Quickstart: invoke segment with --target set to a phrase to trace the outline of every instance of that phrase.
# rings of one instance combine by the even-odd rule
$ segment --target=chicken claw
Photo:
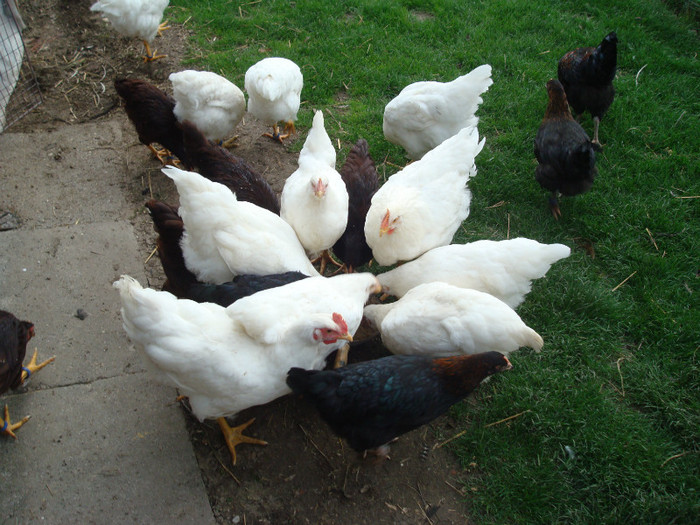
[[[143,58],[145,62],[151,62],[163,58],[168,56],[166,55],[157,55],[155,49],[152,51],[148,42],[144,40],[143,43],[145,47],[146,54]]]
[[[18,429],[31,418],[31,416],[27,416],[17,423],[11,423],[9,415],[9,409],[7,405],[5,405],[4,410],[4,419],[0,421],[1,428],[0,429],[0,434],[8,435],[16,440],[17,436],[15,435],[14,431]]]
[[[162,36],[163,31],[164,31],[171,28],[172,27],[168,25],[168,21],[167,20],[161,23],[160,23],[158,28],[157,33],[158,36]]]
[[[549,199],[549,206],[552,213],[555,219],[555,220],[559,220],[560,217],[561,219],[562,214],[558,204],[558,200],[556,195],[552,194]]]
[[[22,372],[21,381],[22,385],[33,373],[43,368],[55,360],[55,356],[54,356],[39,364],[37,364],[37,359],[38,349],[35,348],[34,353],[30,361],[27,365],[22,367]]]
[[[324,276],[325,268],[329,262],[339,268],[339,272],[343,267],[344,265],[335,261],[328,250],[324,250],[320,256],[311,261],[313,265],[314,264],[320,261],[320,268],[319,273]]]
[[[256,420],[254,418],[241,425],[234,427],[230,426],[224,417],[219,417],[217,421],[224,436],[224,438],[231,453],[233,465],[236,465],[237,458],[235,448],[237,444],[245,443],[263,445],[268,445],[266,441],[248,437],[243,435],[242,432]]]
[[[180,166],[180,161],[174,158],[173,154],[169,150],[165,148],[160,149],[156,149],[153,145],[149,144],[148,147],[154,155],[161,163],[164,166],[168,164],[171,164],[175,166]]]
[[[292,134],[296,132],[296,129],[293,121],[289,121],[285,123],[284,130],[285,134],[281,135],[280,133],[279,126],[275,123],[273,126],[273,133],[264,133],[263,135],[279,142],[283,144],[283,140],[287,138]]]

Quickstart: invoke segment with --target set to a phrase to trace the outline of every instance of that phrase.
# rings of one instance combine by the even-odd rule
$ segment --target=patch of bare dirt
[[[239,446],[237,466],[232,466],[230,456],[215,422],[200,423],[187,412],[190,435],[216,519],[221,523],[272,524],[340,524],[373,523],[381,524],[466,523],[467,508],[459,479],[464,475],[449,447],[437,446],[456,433],[448,417],[439,418],[435,423],[403,436],[392,448],[391,460],[377,465],[364,460],[332,434],[313,409],[296,396],[288,396],[268,405],[252,408],[237,416],[237,423],[256,417],[247,434],[268,441],[269,446]],[[180,69],[180,60],[185,54],[187,32],[177,25],[156,39],[155,46],[169,57],[148,65],[141,62],[141,42],[119,36],[96,14],[88,11],[92,1],[45,0],[22,2],[21,9],[28,28],[23,35],[44,96],[44,103],[7,132],[49,131],[58,127],[90,121],[117,120],[122,124],[127,144],[114,146],[125,149],[126,173],[102,175],[120,177],[133,201],[133,220],[146,258],[154,246],[155,235],[143,204],[151,196],[174,204],[178,197],[172,183],[159,172],[160,165],[139,142],[121,107],[112,83],[117,76],[144,78],[171,93],[167,75]],[[265,128],[248,116],[238,129],[240,146],[234,151],[265,176],[279,193],[286,177],[296,169],[296,157],[288,148],[261,136]],[[386,354],[378,340],[370,337],[351,351],[351,362]],[[150,286],[158,288],[164,280],[159,262],[155,256],[145,263]],[[296,140],[306,137],[302,129]]]

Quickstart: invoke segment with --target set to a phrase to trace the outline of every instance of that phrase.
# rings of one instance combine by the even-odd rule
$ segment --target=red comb
[[[341,333],[347,333],[348,329],[347,324],[340,313],[333,313],[332,316],[333,321],[337,324],[340,329]]]

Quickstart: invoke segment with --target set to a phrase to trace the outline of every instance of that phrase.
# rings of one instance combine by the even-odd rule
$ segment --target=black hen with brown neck
[[[201,175],[212,181],[220,183],[228,187],[236,196],[239,201],[251,202],[276,214],[280,215],[280,203],[277,195],[268,182],[240,157],[234,155],[224,148],[208,140],[195,125],[188,121],[184,121],[181,125],[183,131],[182,135],[185,149],[188,157]]]
[[[359,452],[368,451],[380,456],[387,456],[388,443],[399,436],[430,422],[447,411],[449,407],[466,397],[488,376],[512,368],[506,356],[496,351],[477,354],[435,359],[423,356],[396,355],[349,365],[338,369],[321,371],[293,368],[288,371],[287,383],[295,393],[302,394],[314,404],[322,417],[336,434],[345,439],[353,449]]]
[[[549,100],[545,115],[535,137],[534,151],[538,164],[534,177],[542,187],[552,192],[549,201],[550,208],[555,218],[561,217],[558,201],[558,195],[573,196],[586,192],[590,189],[597,173],[594,146],[583,128],[572,117],[564,90],[560,82],[556,80],[550,80],[547,84]]]
[[[600,121],[613,102],[615,93],[613,82],[616,73],[617,53],[617,36],[615,32],[610,32],[597,47],[581,47],[569,52],[562,57],[558,64],[558,78],[564,88],[569,104],[577,115],[589,110],[594,122],[594,134],[593,143],[599,146],[598,131]]]
[[[187,169],[190,165],[184,150],[181,127],[174,114],[175,100],[169,95],[157,87],[143,80],[130,78],[115,79],[114,85],[118,94],[124,101],[124,107],[128,117],[134,126],[140,142],[147,146],[162,163],[172,162],[171,156],[175,155]],[[167,150],[157,150],[152,144],[159,144]]]

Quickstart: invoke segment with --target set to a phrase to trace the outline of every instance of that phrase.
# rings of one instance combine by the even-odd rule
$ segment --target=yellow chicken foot
[[[158,28],[157,33],[158,36],[162,36],[163,31],[164,31],[171,28],[172,27],[168,25],[168,21],[165,21],[161,23]]]
[[[273,126],[273,132],[272,134],[268,133],[264,133],[263,135],[279,142],[283,144],[283,138],[286,138],[287,135],[283,136],[282,137],[279,133],[279,128],[276,122]]]
[[[348,353],[349,353],[350,345],[347,343],[337,351],[334,367],[336,369],[347,365]]]
[[[173,154],[165,148],[160,149],[156,149],[153,145],[149,144],[148,147],[157,159],[164,165],[171,164],[175,166],[179,166],[181,164],[179,160],[175,159]]]
[[[220,146],[224,148],[228,149],[232,147],[238,147],[238,139],[239,137],[240,136],[236,135],[224,141],[220,142]]]
[[[37,359],[38,349],[35,348],[34,353],[30,361],[27,365],[22,367],[21,383],[23,383],[34,373],[39,370],[43,368],[55,360],[55,356],[54,356],[39,364],[36,363]]]
[[[17,423],[11,423],[9,415],[9,409],[7,405],[5,405],[4,410],[4,419],[0,420],[0,434],[4,434],[10,436],[16,440],[17,436],[15,435],[14,431],[18,429],[31,418],[31,416],[27,416]]]
[[[329,262],[338,267],[341,268],[343,267],[343,264],[339,263],[333,259],[330,254],[329,250],[324,250],[319,257],[311,261],[313,265],[314,264],[320,261],[320,274],[323,275],[327,264]]]
[[[237,458],[235,448],[237,444],[245,443],[263,445],[268,445],[266,441],[248,437],[243,435],[242,432],[256,420],[254,418],[243,424],[235,427],[230,426],[224,417],[219,417],[217,421],[224,436],[224,438],[231,453],[233,465],[236,465]]]
[[[143,39],[143,42],[146,52],[145,56],[143,58],[145,62],[151,62],[165,57],[168,55],[156,55],[156,50],[151,50],[149,43]]]

